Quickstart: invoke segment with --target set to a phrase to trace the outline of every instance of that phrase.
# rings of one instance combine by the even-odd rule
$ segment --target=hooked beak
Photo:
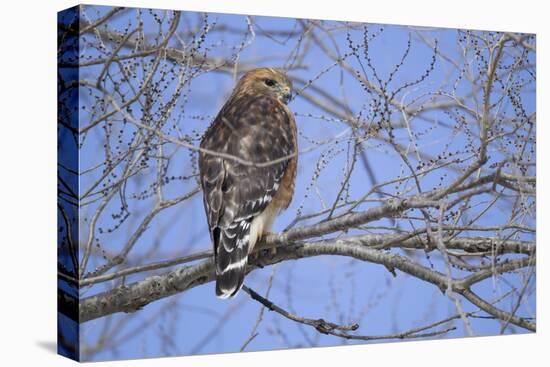
[[[285,89],[281,90],[281,98],[284,103],[287,104],[292,100],[292,93],[290,89],[288,88],[283,88]]]

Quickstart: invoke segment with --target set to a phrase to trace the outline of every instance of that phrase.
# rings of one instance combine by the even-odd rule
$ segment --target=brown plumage
[[[283,72],[270,68],[259,68],[247,72],[239,81],[230,97],[204,135],[200,145],[203,149],[236,157],[252,164],[243,164],[229,158],[201,151],[199,155],[199,168],[205,208],[214,250],[216,274],[216,295],[222,298],[233,297],[242,287],[249,255],[257,242],[270,228],[277,214],[288,206],[293,196],[297,161],[297,141],[295,120],[287,105],[292,87],[291,82]]]

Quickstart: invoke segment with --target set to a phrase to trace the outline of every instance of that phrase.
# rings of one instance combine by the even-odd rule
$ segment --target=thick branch
[[[214,277],[213,262],[209,259],[194,265],[182,267],[160,275],[151,276],[143,280],[128,285],[120,286],[112,290],[82,299],[80,306],[80,321],[84,322],[118,312],[133,312],[152,302],[187,290],[199,285],[212,281]],[[416,263],[403,256],[388,252],[371,249],[366,246],[380,243],[379,236],[358,236],[345,239],[335,239],[306,243],[291,244],[280,248],[275,256],[263,254],[249,266],[248,272],[255,270],[259,265],[264,266],[290,260],[325,255],[335,255],[348,256],[360,260],[383,265],[392,271],[398,270],[435,285],[441,289],[447,289],[447,279],[445,275]],[[486,238],[479,239],[480,244],[486,243]],[[517,317],[510,322],[523,327],[516,322]],[[460,294],[465,289],[461,288],[456,290]],[[466,241],[476,241],[471,238]]]

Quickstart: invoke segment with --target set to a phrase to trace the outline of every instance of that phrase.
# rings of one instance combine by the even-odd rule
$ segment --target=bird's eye
[[[264,83],[268,86],[271,87],[275,85],[276,83],[276,81],[272,79],[265,79]]]

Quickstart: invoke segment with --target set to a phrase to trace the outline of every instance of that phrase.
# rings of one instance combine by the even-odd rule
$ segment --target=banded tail
[[[215,254],[216,278],[216,295],[220,298],[231,298],[235,296],[242,287],[248,263],[248,257],[250,246],[250,228],[252,218],[248,218],[233,223],[226,228],[215,228],[214,235],[215,247],[217,250]]]

